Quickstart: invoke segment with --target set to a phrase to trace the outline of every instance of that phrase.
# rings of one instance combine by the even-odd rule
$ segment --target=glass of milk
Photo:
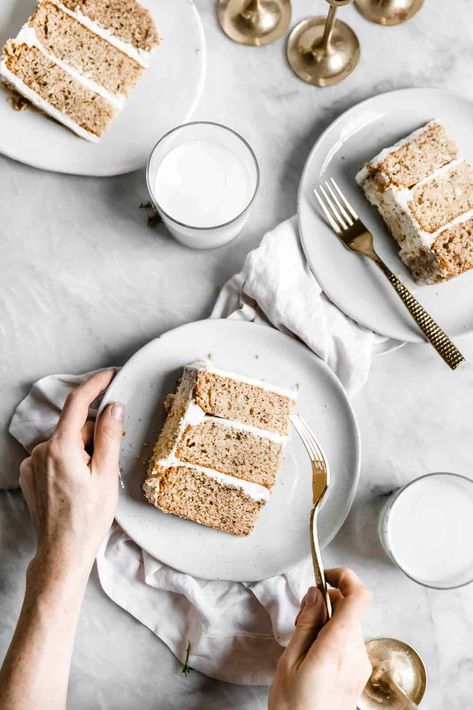
[[[233,130],[220,124],[208,122],[195,122],[182,125],[170,131],[157,143],[150,156],[147,168],[147,186],[152,200],[168,229],[177,240],[188,246],[203,249],[220,246],[233,240],[241,231],[247,220],[259,186],[259,168],[255,154],[247,142]]]
[[[452,589],[471,583],[473,579],[473,480],[458,474],[448,473],[432,473],[417,478],[393,494],[389,499],[381,515],[379,529],[381,541],[387,553],[398,567],[409,577],[424,586],[439,589]]]

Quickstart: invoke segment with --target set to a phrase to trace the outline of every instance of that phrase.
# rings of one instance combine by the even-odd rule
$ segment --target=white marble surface
[[[351,8],[343,9],[343,16],[359,34],[363,57],[355,74],[338,88],[319,90],[305,85],[293,76],[285,63],[283,41],[263,49],[243,48],[232,43],[219,32],[214,15],[214,2],[199,0],[210,52],[206,88],[195,117],[223,122],[241,132],[255,148],[262,167],[262,188],[247,230],[237,242],[213,252],[189,252],[158,230],[149,230],[139,204],[147,199],[143,171],[112,179],[77,178],[41,172],[0,157],[0,228],[2,233],[0,343],[1,404],[0,481],[15,487],[20,450],[5,433],[13,408],[35,379],[52,372],[74,372],[122,362],[144,342],[176,325],[208,315],[218,287],[241,266],[244,256],[266,230],[295,212],[298,179],[307,153],[321,130],[344,109],[364,98],[392,88],[429,85],[448,87],[473,97],[469,68],[473,59],[473,10],[470,0],[458,0],[453,4],[426,0],[424,9],[413,22],[392,30],[368,24]],[[388,562],[376,538],[377,514],[387,492],[419,474],[436,470],[450,470],[472,475],[473,370],[470,363],[452,375],[428,346],[410,346],[375,360],[369,382],[354,401],[363,441],[362,477],[356,502],[345,527],[326,552],[326,563],[353,565],[373,590],[376,598],[366,621],[366,637],[393,635],[413,644],[426,660],[430,685],[423,708],[462,710],[473,706],[470,677],[473,671],[473,587],[453,592],[428,591],[407,580]],[[87,593],[74,656],[69,705],[74,710],[146,708],[265,708],[266,689],[242,688],[212,681],[194,672],[185,679],[172,655],[150,632],[109,601],[93,578]],[[0,658],[7,647],[21,602],[25,567],[33,549],[31,527],[19,493],[0,493]],[[294,0],[294,21],[325,8],[323,1]],[[461,342],[466,355],[473,359],[473,338]]]

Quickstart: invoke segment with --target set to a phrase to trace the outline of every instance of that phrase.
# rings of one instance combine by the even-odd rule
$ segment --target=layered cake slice
[[[185,367],[176,392],[167,399],[168,414],[154,449],[143,488],[148,501],[163,511],[236,535],[247,535],[252,531],[260,511],[268,499],[282,460],[284,446],[288,440],[289,417],[295,402],[294,392],[261,381],[212,368],[204,364],[196,364]]]
[[[433,283],[443,281],[473,268],[473,168],[459,153],[459,149],[439,122],[431,121],[393,146],[384,150],[365,165],[356,177],[368,200],[376,206],[400,247],[399,256],[419,283]]]
[[[111,3],[98,0],[39,0],[35,11],[14,39],[9,39],[4,47],[0,68],[0,75],[5,83],[43,112],[69,128],[81,137],[95,141],[105,132],[114,116],[123,108],[126,99],[148,64],[150,53],[158,43],[158,36],[151,15],[134,0],[115,0]]]

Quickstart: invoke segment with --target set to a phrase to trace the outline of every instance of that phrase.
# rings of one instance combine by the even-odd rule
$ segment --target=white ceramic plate
[[[285,387],[298,387],[297,411],[304,417],[319,438],[329,460],[333,481],[320,517],[321,545],[326,545],[337,532],[348,514],[356,490],[359,468],[359,434],[351,407],[339,382],[325,364],[299,342],[269,327],[232,320],[206,320],[183,326],[167,333],[139,350],[122,369],[111,385],[102,406],[112,401],[124,401],[127,407],[126,432],[121,453],[121,469],[124,487],[121,493],[116,519],[130,537],[151,554],[172,567],[201,578],[246,581],[263,579],[285,571],[309,554],[308,524],[311,501],[311,473],[309,460],[294,431],[269,502],[265,507],[253,533],[247,538],[234,537],[159,511],[145,501],[141,488],[148,459],[164,418],[162,402],[166,394],[173,391],[181,368],[190,362],[210,356],[216,366],[270,381]]]
[[[359,323],[381,334],[404,341],[421,342],[423,338],[402,303],[377,267],[364,258],[349,252],[333,234],[319,214],[312,188],[328,177],[334,177],[374,236],[377,250],[393,271],[404,281],[427,310],[452,337],[473,331],[473,271],[439,285],[417,286],[397,255],[397,246],[374,207],[367,202],[354,179],[359,168],[383,148],[388,146],[433,118],[439,119],[459,145],[462,153],[473,162],[473,102],[466,97],[441,89],[424,88],[393,91],[364,101],[343,114],[320,136],[305,165],[299,189],[298,210],[301,238],[308,261],[322,288],[332,301]]]
[[[142,0],[142,4],[150,9],[162,40],[152,56],[150,64],[121,112],[98,143],[91,143],[78,137],[67,129],[32,109],[21,112],[14,111],[7,100],[9,93],[2,83],[0,90],[0,152],[12,158],[39,168],[80,175],[109,176],[128,172],[144,166],[153,147],[161,136],[173,127],[188,120],[201,94],[206,70],[206,44],[201,22],[194,4],[188,0]],[[10,37],[14,37],[35,6],[34,0],[0,0],[0,47]]]

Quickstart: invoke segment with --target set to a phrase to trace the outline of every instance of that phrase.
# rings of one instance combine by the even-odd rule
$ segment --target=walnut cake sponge
[[[295,402],[294,393],[254,379],[222,371],[203,364],[196,363],[184,369],[175,395],[166,399],[167,417],[154,449],[143,488],[148,501],[163,511],[236,535],[248,535],[253,528],[261,510],[268,499],[283,457],[283,450],[288,438],[289,416]]]
[[[419,283],[434,283],[446,280],[463,273],[473,267],[473,168],[460,154],[458,147],[438,121],[431,121],[391,147],[384,150],[365,165],[356,177],[368,200],[376,206],[400,248],[399,256]]]
[[[8,40],[3,49],[0,65],[0,76],[4,83],[45,114],[61,123],[81,137],[96,142],[109,127],[111,121],[124,106],[125,101],[147,67],[151,51],[157,46],[159,39],[150,13],[135,0],[39,0],[35,11],[22,27],[16,37]]]

